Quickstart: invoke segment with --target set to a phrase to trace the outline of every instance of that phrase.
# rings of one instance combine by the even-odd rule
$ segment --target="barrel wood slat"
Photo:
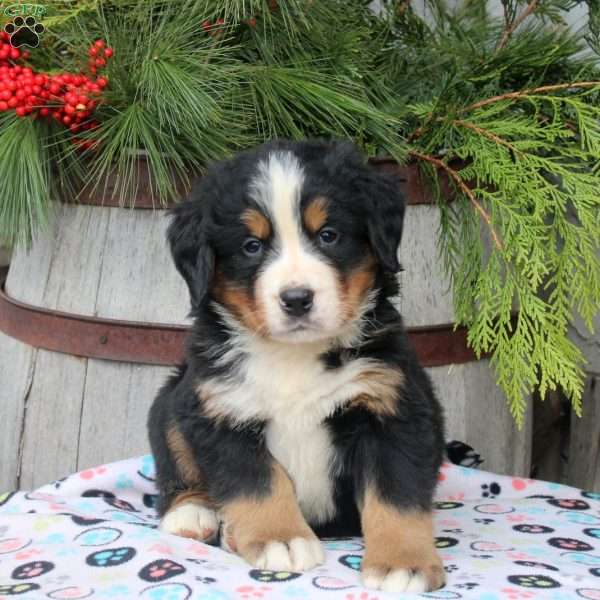
[[[589,373],[586,380],[582,406],[584,414],[581,418],[572,413],[568,460],[567,477],[569,485],[600,493],[600,374]]]
[[[147,411],[157,390],[172,369],[164,367],[81,358],[31,348],[0,334],[1,415],[0,430],[4,457],[15,457],[0,467],[0,488],[34,487],[76,470],[148,451],[145,426]],[[81,205],[65,205],[50,230],[38,239],[29,253],[19,248],[14,254],[6,288],[9,295],[19,301],[43,307],[87,316],[184,325],[189,302],[185,285],[173,266],[165,241],[166,220],[164,211],[135,210]],[[474,446],[485,458],[485,469],[527,476],[530,462],[530,420],[522,431],[517,430],[485,360],[460,365],[429,368],[446,412],[449,438],[462,440]],[[401,258],[405,271],[402,277],[402,295],[398,303],[408,326],[439,325],[453,321],[448,282],[444,280],[437,257],[436,233],[439,229],[439,213],[434,207],[422,204],[408,207]]]
[[[4,408],[16,433],[5,438],[3,457],[14,457],[2,462],[0,489],[35,487],[79,469],[148,451],[145,429],[146,414],[158,388],[170,372],[170,368],[87,359],[30,348],[7,337],[8,343],[1,346],[3,357],[0,376],[4,368],[9,386],[1,386]],[[6,285],[7,293],[16,300],[50,309],[90,316],[184,323],[187,309],[187,289],[173,267],[165,241],[166,220],[163,211],[131,210],[80,205],[62,207],[50,230],[36,240],[29,252],[18,248],[14,255]],[[32,381],[12,381],[12,372],[32,372]]]

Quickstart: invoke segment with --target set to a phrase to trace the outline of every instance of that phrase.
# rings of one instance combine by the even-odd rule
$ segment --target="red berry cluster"
[[[3,32],[0,47],[0,112],[14,110],[17,116],[22,117],[30,115],[53,119],[65,126],[74,134],[97,127],[97,123],[91,119],[92,115],[98,104],[102,91],[108,84],[108,80],[104,77],[93,78],[83,74],[64,73],[55,75],[35,72],[31,69],[14,63],[20,58],[24,58],[23,53],[8,44],[7,36]],[[113,55],[112,48],[107,48],[103,40],[97,40],[90,49],[90,56],[96,56],[102,51],[102,64],[95,62],[92,72],[96,76],[98,69],[106,66],[106,60]],[[86,149],[92,148],[93,142],[74,138],[72,142]],[[7,44],[10,50],[6,51]]]
[[[17,48],[12,47],[9,42],[10,38],[8,34],[3,31],[0,35],[0,64],[9,60],[18,60],[22,55],[21,51]]]

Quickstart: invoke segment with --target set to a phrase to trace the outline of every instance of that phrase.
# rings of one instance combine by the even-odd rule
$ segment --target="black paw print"
[[[513,526],[514,530],[522,533],[539,534],[551,533],[555,530],[552,528],[547,526],[536,524],[520,524]]]
[[[455,587],[461,589],[471,590],[479,586],[481,584],[474,582],[465,582],[467,583],[456,584]]]
[[[39,37],[45,30],[44,26],[36,21],[32,15],[25,18],[18,16],[13,21],[6,24],[4,30],[10,37],[10,43],[13,47],[18,48],[22,46],[28,46],[35,49],[39,43]]]
[[[495,522],[495,520],[493,519],[487,518],[483,518],[481,519],[474,519],[474,522],[479,524],[488,525]]]
[[[445,533],[460,534],[464,533],[463,532],[463,531],[464,530],[456,528],[458,529],[447,529],[441,530]]]
[[[195,580],[196,579],[199,582],[205,584],[211,584],[216,582],[217,581],[215,578],[209,577],[204,577],[196,576]]]
[[[482,497],[487,498],[494,498],[500,494],[501,488],[499,484],[495,482],[489,484],[484,484],[481,486],[482,490]]]
[[[29,579],[38,577],[54,569],[56,567],[53,563],[46,561],[35,561],[21,565],[13,570],[11,577],[14,579]]]
[[[158,559],[146,565],[139,571],[138,575],[143,581],[156,582],[163,581],[186,572],[186,569],[180,564],[167,559]]]
[[[530,588],[542,588],[548,589],[561,587],[560,583],[552,578],[547,576],[534,574],[536,575],[518,575],[510,576],[507,578],[510,583],[523,587]]]
[[[591,506],[586,502],[579,499],[557,499],[553,498],[553,499],[548,500],[548,503],[554,506],[565,509],[570,510],[588,510]]]
[[[451,565],[446,565],[445,564],[444,569],[447,573],[451,573],[458,570],[458,566],[454,564],[449,564]]]

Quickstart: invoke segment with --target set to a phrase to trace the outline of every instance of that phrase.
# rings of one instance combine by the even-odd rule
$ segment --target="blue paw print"
[[[350,554],[352,555],[343,555],[338,559],[341,564],[350,568],[354,570],[360,570],[362,560],[362,556],[358,555]]]
[[[354,540],[340,540],[336,541],[325,542],[325,546],[328,550],[341,551],[351,552],[352,551],[360,551],[364,549],[364,544],[358,541]]]
[[[136,550],[131,547],[123,547],[121,548],[107,549],[90,554],[86,559],[86,563],[91,566],[98,567],[107,567],[120,565],[132,559],[136,555]]]
[[[167,584],[161,584],[148,588],[142,592],[141,596],[153,600],[186,600],[192,596],[192,590],[186,584],[180,583],[169,583]],[[225,600],[229,598],[225,595],[222,599],[215,597],[215,600]],[[195,598],[206,598],[202,596],[195,596]]]
[[[154,480],[155,474],[155,463],[152,455],[146,455],[141,458],[141,464],[140,468],[138,472],[143,478],[147,479]]]
[[[293,598],[310,598],[309,591],[304,588],[297,586],[288,586],[283,593],[285,596]]]
[[[99,596],[104,596],[108,597],[121,598],[131,597],[132,595],[131,591],[129,587],[124,585],[115,585],[106,589],[97,592]]]
[[[116,487],[119,489],[125,489],[132,488],[133,486],[133,481],[126,475],[127,474],[121,473],[117,479],[116,483]]]

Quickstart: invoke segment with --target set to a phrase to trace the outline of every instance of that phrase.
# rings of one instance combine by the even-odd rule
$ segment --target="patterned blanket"
[[[361,539],[326,540],[327,564],[307,573],[261,571],[250,567],[239,558],[220,549],[158,532],[154,509],[153,461],[148,455],[83,471],[29,493],[20,492],[0,495],[0,598],[107,599],[144,598],[150,600],[268,600],[279,599],[380,600],[412,597],[369,591],[360,585],[359,570],[363,548]],[[423,598],[499,600],[586,598],[600,600],[600,496],[560,485],[495,475],[477,470],[446,464],[441,471],[436,506],[436,537],[449,579],[444,590],[419,595]]]

